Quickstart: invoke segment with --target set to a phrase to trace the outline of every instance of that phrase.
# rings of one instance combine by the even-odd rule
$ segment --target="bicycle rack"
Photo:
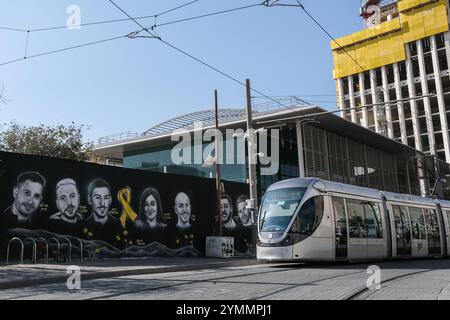
[[[10,246],[12,242],[17,241],[20,243],[21,247],[20,259],[20,263],[23,264],[24,249],[24,245],[22,240],[20,238],[14,237],[9,242],[7,248],[6,260],[6,264],[9,264],[9,260]]]
[[[36,241],[32,238],[27,238],[23,241],[24,245],[27,241],[31,241],[33,244],[32,261],[34,263],[36,263],[37,257],[37,248]]]
[[[55,261],[56,260],[58,260],[60,252],[60,243],[58,239],[53,237],[54,238],[50,238],[48,241],[49,245],[53,240],[57,245],[57,253]]]
[[[82,240],[76,237],[74,237],[77,241],[78,239],[78,241],[80,245],[80,260],[83,261],[83,245]]]
[[[44,242],[46,251],[45,250],[44,263],[48,263],[49,247],[48,243],[45,238],[40,237],[42,238],[39,238],[35,239],[36,243],[40,242]]]
[[[72,245],[70,239],[68,237],[64,237],[63,240],[66,240],[68,244],[68,262],[71,262],[72,249]]]

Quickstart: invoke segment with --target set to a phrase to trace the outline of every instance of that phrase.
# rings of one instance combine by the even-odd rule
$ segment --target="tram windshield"
[[[304,195],[307,189],[308,188],[287,188],[285,189],[279,189],[267,192],[264,198],[260,215],[260,222],[259,220],[260,231],[265,232],[284,232],[288,226],[293,216],[297,210],[298,206]]]

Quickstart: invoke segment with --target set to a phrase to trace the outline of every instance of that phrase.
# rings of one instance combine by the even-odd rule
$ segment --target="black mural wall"
[[[65,235],[82,239],[88,257],[114,257],[160,255],[198,255],[204,252],[206,236],[212,234],[216,222],[215,211],[215,180],[180,175],[166,174],[43,157],[0,152],[0,260],[5,258],[5,247],[12,237],[17,236],[23,239],[27,237],[60,238]],[[222,218],[224,222],[224,235],[235,236],[235,249],[242,254],[248,251],[251,237],[251,222],[243,204],[248,197],[248,185],[225,182],[222,198]]]

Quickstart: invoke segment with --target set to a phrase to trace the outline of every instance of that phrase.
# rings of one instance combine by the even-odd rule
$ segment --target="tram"
[[[283,180],[270,186],[265,193],[258,216],[257,260],[280,261],[355,261],[426,257],[441,257],[450,256],[450,201],[446,201],[387,192],[313,178]]]

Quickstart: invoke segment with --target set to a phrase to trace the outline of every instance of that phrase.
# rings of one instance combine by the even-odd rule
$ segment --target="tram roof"
[[[439,200],[412,195],[395,193],[382,191],[375,189],[363,187],[336,182],[324,180],[317,178],[295,178],[281,181],[273,184],[266,190],[269,191],[282,188],[307,187],[314,185],[314,187],[322,191],[351,195],[363,196],[374,199],[381,199],[382,193],[386,198],[389,201],[401,202],[409,204],[417,204],[422,205],[435,206],[438,201],[443,207],[450,208],[450,201],[443,200]]]
[[[427,198],[413,195],[404,194],[400,194],[389,192],[382,192],[385,196],[388,201],[393,201],[409,203],[413,204],[420,204],[434,206],[436,205],[436,200],[431,198]],[[448,205],[450,206],[450,202],[446,201],[449,203]]]

